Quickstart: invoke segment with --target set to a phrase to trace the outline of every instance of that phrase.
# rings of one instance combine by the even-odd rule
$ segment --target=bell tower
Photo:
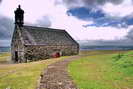
[[[22,10],[20,4],[17,9],[14,11],[15,15],[15,25],[17,25],[21,27],[23,26],[24,22],[24,10]]]

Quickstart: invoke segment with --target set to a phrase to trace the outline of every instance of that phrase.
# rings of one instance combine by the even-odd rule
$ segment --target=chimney
[[[14,11],[15,15],[15,25],[17,25],[21,27],[23,26],[24,22],[24,10],[22,10],[20,4],[17,9]]]

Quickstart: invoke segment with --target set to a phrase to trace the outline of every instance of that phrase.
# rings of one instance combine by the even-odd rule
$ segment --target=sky
[[[88,45],[133,45],[133,0],[0,0],[0,46],[9,46],[10,44],[14,28],[14,11],[18,6],[20,4],[22,8],[25,12],[24,17],[24,21],[26,25],[40,26],[53,28],[64,29],[76,40],[80,43],[84,42]]]

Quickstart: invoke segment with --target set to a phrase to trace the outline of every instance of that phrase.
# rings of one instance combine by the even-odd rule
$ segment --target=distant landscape
[[[110,46],[112,45],[108,46],[103,46],[105,45],[101,46],[89,46],[85,45],[87,46],[80,46],[80,50],[133,50],[133,46]],[[10,51],[10,47],[0,47],[0,52],[9,52]]]
[[[0,47],[0,52],[9,52],[10,51],[10,47]]]
[[[109,45],[111,46],[80,46],[80,50],[133,50],[133,46],[113,46]]]

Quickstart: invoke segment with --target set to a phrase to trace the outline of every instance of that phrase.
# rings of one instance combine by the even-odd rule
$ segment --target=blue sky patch
[[[70,15],[74,16],[80,19],[87,20],[93,19],[97,19],[105,16],[105,15],[101,10],[97,10],[95,11],[91,9],[83,7],[79,7],[81,8],[73,8],[67,11],[67,14]]]
[[[109,26],[121,28],[122,26],[122,28],[126,28],[130,25],[133,25],[133,18],[127,16],[122,18],[116,17],[107,17],[107,16],[103,11],[99,9],[95,9],[95,10],[90,8],[80,7],[78,8],[73,8],[67,11],[67,14],[71,16],[75,16],[76,18],[88,21],[91,20],[94,22],[93,24],[83,25],[85,27],[90,26],[103,27],[107,27]]]

